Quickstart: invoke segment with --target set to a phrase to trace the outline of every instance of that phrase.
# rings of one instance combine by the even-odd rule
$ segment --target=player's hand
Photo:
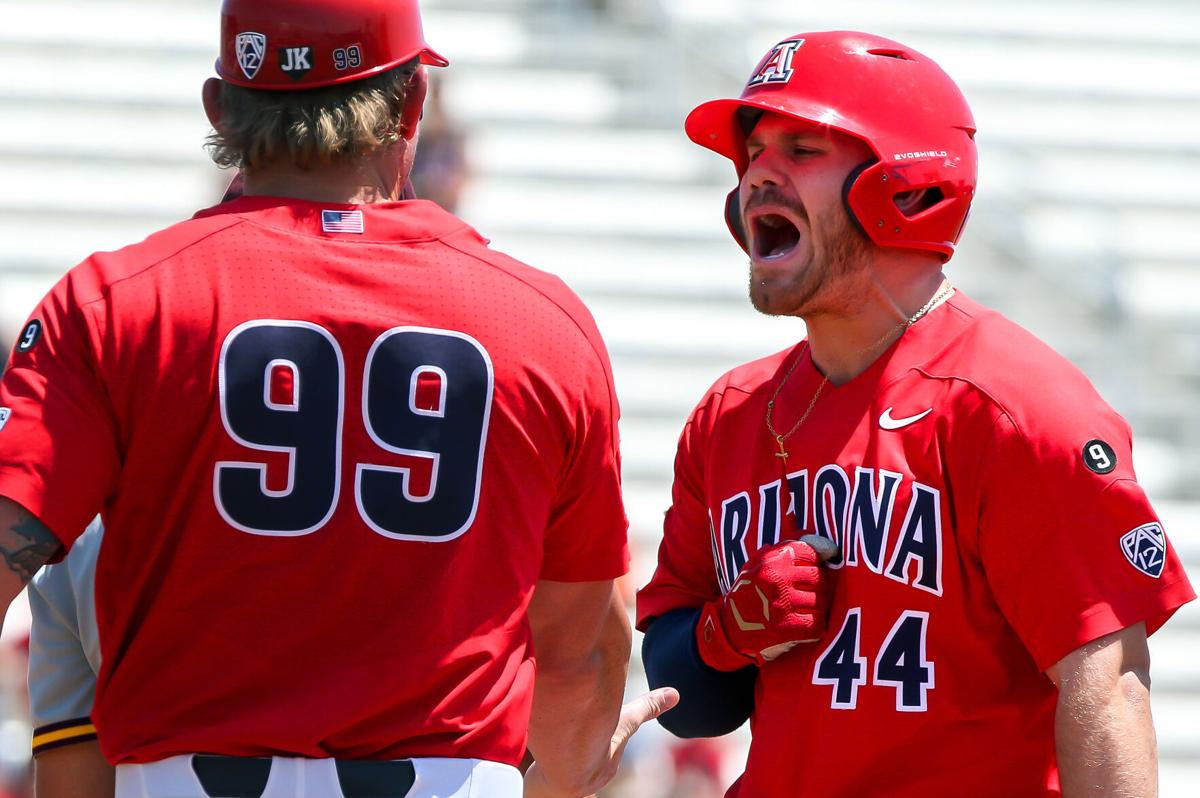
[[[814,535],[807,535],[799,541],[788,541],[757,551],[745,565],[729,594],[704,606],[697,627],[697,640],[700,654],[705,663],[718,670],[730,671],[771,661],[799,644],[818,640],[826,630],[831,573],[822,563],[836,558],[839,549],[831,540]]]
[[[525,774],[524,789],[524,798],[582,798],[593,794],[606,786],[616,776],[625,748],[629,741],[641,726],[672,708],[679,702],[679,694],[675,689],[667,687],[653,690],[624,705],[609,745],[606,759],[595,767],[585,786],[577,790],[565,790],[548,782],[536,761]]]

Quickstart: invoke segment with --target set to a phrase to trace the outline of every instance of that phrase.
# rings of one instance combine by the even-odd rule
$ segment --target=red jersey
[[[420,201],[349,207],[252,196],[219,206],[122,251],[94,255],[63,278],[33,315],[37,341],[19,346],[0,387],[0,405],[12,410],[0,436],[0,493],[27,507],[68,546],[100,510],[108,531],[99,559],[95,592],[103,661],[93,715],[106,756],[114,762],[146,762],[189,751],[248,756],[379,758],[443,755],[518,764],[524,750],[535,671],[526,612],[535,582],[603,580],[623,574],[628,560],[616,433],[617,406],[606,352],[589,313],[561,281],[490,250],[476,231],[431,203]]]
[[[800,415],[823,380],[803,345],[738,368],[720,380],[692,413],[679,442],[673,495],[655,576],[638,597],[639,626],[671,609],[698,606],[727,592],[752,550],[813,531],[840,545],[828,631],[820,641],[797,648],[760,669],[746,773],[727,795],[748,798],[811,796],[1029,796],[1058,794],[1053,725],[1057,690],[1043,671],[1084,643],[1141,621],[1152,632],[1195,594],[1132,470],[1130,430],[1080,372],[1027,332],[958,293],[929,313],[863,373],[842,386],[827,385],[804,425],[788,441],[785,462],[764,422],[768,402],[797,358],[802,358],[775,405],[775,425],[786,431]]]

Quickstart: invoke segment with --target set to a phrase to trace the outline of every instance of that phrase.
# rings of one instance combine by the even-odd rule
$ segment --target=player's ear
[[[400,126],[401,134],[405,140],[412,141],[416,136],[428,88],[428,80],[424,65],[418,67],[407,84]]]
[[[204,109],[208,119],[214,130],[218,129],[221,115],[221,101],[222,81],[217,78],[210,78],[205,81],[202,91],[202,98]]]

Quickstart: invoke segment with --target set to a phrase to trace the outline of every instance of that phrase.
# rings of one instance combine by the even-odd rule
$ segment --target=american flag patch
[[[341,233],[364,234],[364,216],[361,210],[348,211],[336,210],[322,210],[322,230],[327,233]]]

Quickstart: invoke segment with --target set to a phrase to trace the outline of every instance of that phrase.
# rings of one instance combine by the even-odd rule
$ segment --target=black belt
[[[209,798],[261,798],[268,781],[272,764],[272,758],[248,758],[198,754],[192,756],[192,767]],[[410,760],[334,760],[335,767],[342,793],[345,798],[405,798],[415,782],[415,768]]]

